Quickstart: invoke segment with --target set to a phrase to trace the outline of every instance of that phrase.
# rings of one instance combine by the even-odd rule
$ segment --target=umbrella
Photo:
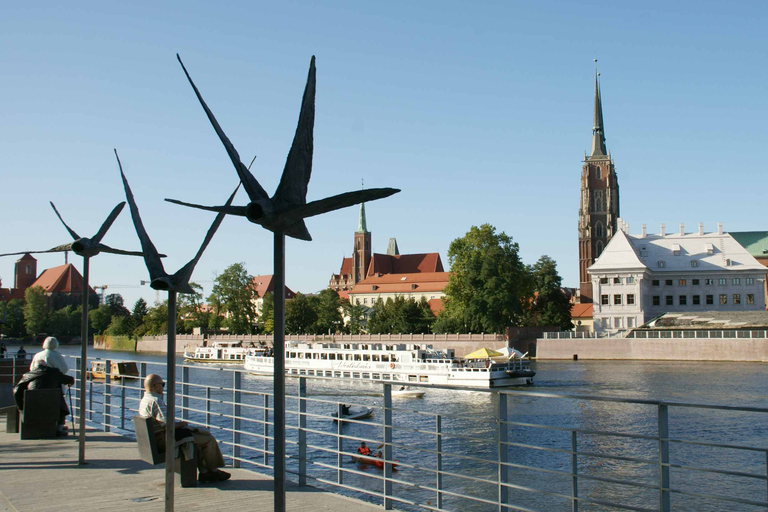
[[[498,349],[502,356],[508,359],[517,358],[522,358],[526,355],[519,351],[513,348],[509,347],[505,347]]]
[[[475,351],[469,354],[464,356],[464,359],[484,359],[496,357],[505,355],[499,352],[485,348],[480,349]]]

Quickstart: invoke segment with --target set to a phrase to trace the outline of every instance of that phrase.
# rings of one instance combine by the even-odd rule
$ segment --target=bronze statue
[[[151,281],[150,286],[156,290],[164,290],[182,293],[195,293],[189,284],[192,273],[199,259],[223,220],[225,213],[219,213],[210,227],[203,242],[194,258],[171,276],[166,272],[161,262],[160,255],[145,230],[132,192],[123,171],[117,151],[115,151],[126,195],[134,225],[142,247],[145,263],[149,272]],[[230,206],[240,186],[239,182],[237,187],[228,200],[225,207]]]
[[[389,196],[400,191],[393,188],[378,188],[344,193],[306,204],[307,188],[312,168],[316,78],[315,57],[311,58],[310,66],[297,128],[279,185],[274,195],[270,198],[249,170],[241,161],[238,153],[220,126],[195,85],[177,53],[178,59],[195,93],[226,150],[250,199],[248,206],[204,206],[171,199],[165,200],[173,203],[196,208],[246,217],[250,221],[276,233],[281,232],[290,237],[308,241],[312,240],[303,219],[338,209]]]

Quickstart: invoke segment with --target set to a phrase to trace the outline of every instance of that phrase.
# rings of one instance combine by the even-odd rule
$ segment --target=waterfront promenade
[[[164,510],[164,469],[162,465],[152,466],[139,460],[135,441],[118,435],[87,429],[86,465],[78,466],[78,445],[76,437],[54,440],[20,440],[18,434],[0,432],[0,511],[38,512],[148,510]],[[181,488],[176,478],[175,510],[196,511],[273,510],[272,478],[248,470],[228,468],[232,473],[232,480],[223,483],[202,485],[196,488]],[[309,511],[333,511],[351,508],[357,511],[375,511],[383,509],[373,504],[308,487],[298,487],[288,484],[286,498],[287,510],[296,512]]]

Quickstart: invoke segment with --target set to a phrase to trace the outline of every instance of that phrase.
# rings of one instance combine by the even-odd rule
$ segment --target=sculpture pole
[[[285,512],[285,233],[277,230],[274,234],[274,336],[273,341],[274,365],[274,512]]]
[[[165,476],[165,512],[174,512],[174,494],[175,418],[175,380],[176,332],[176,312],[177,292],[173,290],[168,290],[167,351],[166,403],[167,410],[166,425]]]
[[[78,465],[85,464],[85,435],[86,413],[86,390],[87,360],[88,324],[89,294],[89,261],[90,257],[84,255],[83,260],[82,304],[81,327],[81,357],[79,407],[79,430],[78,434],[79,444],[79,448]]]

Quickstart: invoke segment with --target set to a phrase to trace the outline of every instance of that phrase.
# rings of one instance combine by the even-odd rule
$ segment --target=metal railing
[[[390,381],[340,391],[349,381],[301,375],[287,380],[286,473],[300,485],[307,484],[378,503],[386,509],[415,510],[502,510],[506,511],[595,510],[751,510],[768,508],[768,447],[764,441],[768,425],[768,409],[556,394],[535,391],[460,389],[407,383],[435,396],[434,402],[393,400]],[[252,377],[241,369],[183,365],[177,391],[178,417],[213,432],[231,465],[268,473],[272,470],[273,417],[271,380]],[[95,427],[128,435],[132,432],[131,419],[142,395],[141,382],[148,372],[164,374],[164,364],[139,362],[140,379],[115,381],[109,374],[103,382],[88,381],[87,420]],[[380,467],[352,462],[362,441],[381,450]],[[373,419],[335,421],[341,415],[341,404],[373,408]]]
[[[704,330],[692,329],[690,330],[633,330],[616,334],[587,332],[573,332],[569,331],[557,332],[546,332],[542,333],[542,339],[582,339],[605,338],[629,338],[646,339],[667,338],[700,338],[704,339],[708,338],[719,339],[763,339],[768,338],[768,330],[738,330],[716,329]]]

